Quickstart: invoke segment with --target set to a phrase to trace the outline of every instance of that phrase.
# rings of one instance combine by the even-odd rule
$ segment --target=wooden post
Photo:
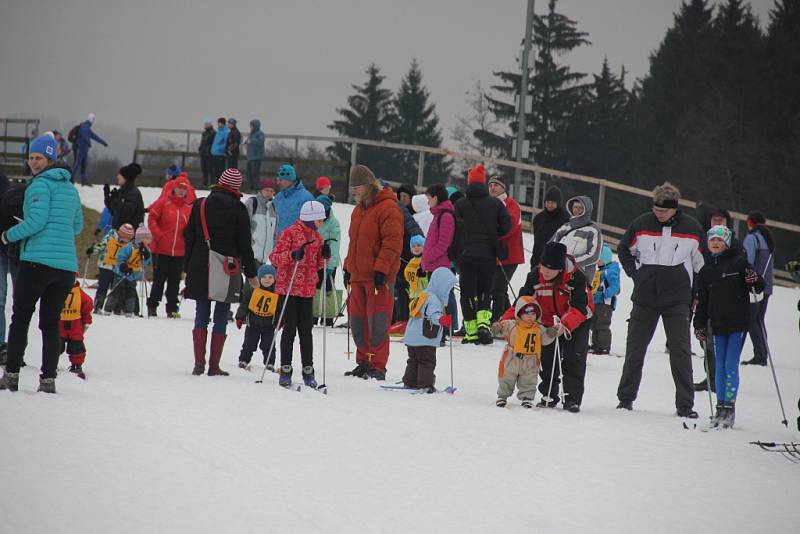
[[[606,188],[605,183],[601,183],[599,187],[599,194],[597,212],[597,223],[602,225],[604,217],[604,208],[606,196]]]
[[[424,176],[425,152],[421,151],[419,153],[418,169],[417,184],[418,187],[422,187],[423,183]]]

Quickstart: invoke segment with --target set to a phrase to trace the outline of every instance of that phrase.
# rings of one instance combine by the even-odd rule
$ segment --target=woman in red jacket
[[[197,198],[194,190],[185,173],[181,173],[177,178],[166,183],[160,197],[149,207],[148,225],[153,237],[151,249],[154,263],[154,279],[147,303],[148,316],[155,317],[166,284],[166,307],[167,317],[178,318],[178,292],[184,260],[185,244],[183,234],[189,219],[193,203]]]

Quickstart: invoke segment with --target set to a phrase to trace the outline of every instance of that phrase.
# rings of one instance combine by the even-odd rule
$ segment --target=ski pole
[[[453,351],[453,338],[452,333],[449,337],[449,344],[450,366],[450,392],[453,393],[455,389],[454,386],[454,382]]]
[[[556,351],[558,347],[559,342],[559,338],[557,336],[554,341],[555,345],[553,349],[553,356],[551,366],[551,374],[548,388],[547,392],[547,396],[543,396],[543,400],[549,403],[553,401],[552,394],[552,388],[554,379],[555,371],[555,365]]]
[[[763,319],[759,318],[759,328],[761,328],[768,359],[777,393],[778,398],[783,419],[781,422],[784,426],[788,428],[788,421],[784,407],[781,393],[778,382],[770,349],[769,348],[766,328],[764,324]]]
[[[86,280],[88,273],[88,269],[89,263],[91,256],[87,256],[85,263],[85,266],[83,272],[83,276],[81,284],[81,287],[84,288],[86,287]]]
[[[505,279],[507,283],[507,287],[511,292],[514,299],[516,301],[518,297],[514,291],[509,278],[502,265],[498,265],[498,266],[503,274]]]
[[[343,306],[348,306],[347,325],[347,349],[346,354],[349,361],[352,355],[351,346],[351,342],[350,335],[351,337],[350,325],[349,306],[349,302],[351,295],[349,287],[345,284],[345,289],[347,293],[347,298]]]
[[[714,413],[711,390],[710,368],[708,355],[710,350],[713,350],[713,341],[710,349],[708,345],[710,336],[706,336],[706,341],[702,344],[705,353],[704,356],[704,364],[706,375],[707,392],[710,411],[710,418],[713,418]],[[707,324],[707,332],[711,335],[710,319]]]
[[[564,390],[564,384],[563,369],[561,353],[560,346],[559,342],[554,348],[554,366],[556,356],[558,360],[560,387],[559,392],[560,400],[563,406],[565,401],[565,397],[567,393]],[[554,323],[557,327],[560,322],[558,316],[554,316]]]
[[[327,272],[327,259],[325,262],[325,279],[321,287],[323,293],[322,298],[323,305],[321,314],[323,323],[323,377],[322,384],[318,386],[318,389],[322,389],[326,388],[326,325],[327,291],[327,283],[329,279]]]
[[[277,326],[280,327],[286,307],[288,302],[295,277],[300,261],[296,261],[290,280],[286,294],[278,320]],[[273,334],[273,339],[271,343],[269,351],[267,353],[269,362],[269,355],[271,355],[276,343],[277,335],[277,328],[274,336]],[[267,369],[266,365],[262,372],[261,378],[254,383],[263,383]]]

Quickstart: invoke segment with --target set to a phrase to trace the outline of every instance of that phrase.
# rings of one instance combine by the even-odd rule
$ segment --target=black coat
[[[235,320],[240,320],[248,326],[256,329],[260,331],[274,330],[280,308],[280,301],[276,307],[276,313],[274,316],[262,317],[251,312],[248,307],[251,298],[253,293],[253,289],[249,284],[245,284],[241,293],[239,306],[235,315]],[[275,291],[274,284],[268,288],[261,285],[261,288],[271,292]]]
[[[412,255],[410,247],[410,238],[417,235],[424,235],[422,230],[409,209],[398,201],[398,206],[403,214],[404,225],[403,248],[401,254],[401,258],[407,262],[411,259]],[[401,275],[397,280],[405,280]],[[406,266],[401,266],[401,272],[405,267]]]
[[[499,237],[508,233],[512,226],[512,222],[505,205],[502,201],[489,195],[488,190],[484,184],[473,183],[467,187],[465,198],[458,200],[455,205],[455,213],[457,218],[463,221],[465,236],[463,257],[495,258],[494,246]]]
[[[210,152],[216,133],[212,126],[204,129],[202,133],[201,140],[198,150],[201,156],[209,156],[210,158],[211,153]]]
[[[749,326],[749,289],[745,282],[746,271],[751,269],[742,250],[738,248],[731,248],[718,256],[712,256],[699,272],[696,282],[698,302],[693,321],[695,328],[705,329],[710,318],[712,333],[722,335],[747,331]],[[763,280],[760,276],[754,287],[758,292],[763,291]]]
[[[242,136],[240,131],[236,127],[229,130],[227,139],[226,150],[226,154],[229,156],[239,155]]]
[[[6,178],[6,187],[2,193],[2,198],[0,198],[0,233],[7,230],[18,223],[15,217],[23,218],[23,213],[24,197],[27,186],[27,182],[9,182]],[[10,257],[15,258],[19,257],[20,241],[5,245],[0,244],[0,249]]]
[[[123,186],[109,192],[105,197],[105,205],[112,214],[112,227],[117,230],[122,225],[126,223],[130,224],[135,229],[144,221],[145,211],[143,199],[141,194],[137,187],[132,182],[128,182]]]
[[[221,254],[240,259],[245,276],[251,278],[256,276],[257,270],[251,244],[250,219],[246,207],[235,194],[222,188],[212,190],[206,199],[206,218],[212,249]],[[193,205],[189,220],[184,231],[185,245],[185,261],[184,270],[187,274],[185,297],[196,300],[206,300],[208,296],[208,248],[205,241],[201,223],[200,206],[203,199],[197,199]]]
[[[534,217],[533,222],[533,228],[534,242],[531,260],[531,268],[534,268],[540,262],[544,247],[556,231],[564,224],[569,221],[570,217],[563,206],[559,205],[554,211],[543,210]]]

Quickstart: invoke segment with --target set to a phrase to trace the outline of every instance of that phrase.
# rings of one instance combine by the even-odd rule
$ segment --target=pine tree
[[[429,103],[429,92],[422,82],[422,73],[417,61],[413,59],[408,71],[404,77],[394,99],[394,119],[389,134],[389,139],[394,142],[406,144],[433,147],[440,147],[442,143],[442,136],[434,103]],[[394,151],[393,155],[396,175],[390,178],[397,181],[408,181],[416,183],[419,161],[419,153],[410,151]],[[452,164],[441,156],[425,154],[424,177],[426,183],[447,182]]]
[[[386,140],[394,123],[391,91],[382,87],[385,76],[380,75],[380,69],[374,63],[366,68],[367,80],[362,86],[352,85],[355,93],[347,98],[348,107],[337,109],[340,119],[334,121],[327,127],[343,136],[376,140]],[[385,150],[360,144],[357,149],[357,162],[368,166],[379,177],[387,176],[390,167]],[[350,144],[336,143],[328,148],[329,157],[343,161],[350,161]]]
[[[547,166],[558,166],[566,160],[564,139],[561,134],[567,126],[570,117],[585,95],[586,88],[581,83],[586,74],[572,72],[568,67],[555,62],[555,56],[562,56],[581,45],[590,44],[586,38],[588,34],[577,29],[577,22],[555,11],[557,0],[550,0],[548,15],[534,17],[534,44],[538,51],[533,75],[529,77],[529,93],[532,97],[533,109],[526,117],[527,126],[525,136],[531,143],[531,156],[528,160]],[[493,72],[502,82],[490,88],[513,101],[497,98],[488,98],[492,112],[500,119],[507,122],[511,133],[507,135],[498,135],[490,131],[480,130],[475,132],[475,136],[485,144],[498,148],[506,157],[511,157],[512,140],[515,139],[518,126],[517,115],[512,97],[521,91],[521,74],[516,72]]]

